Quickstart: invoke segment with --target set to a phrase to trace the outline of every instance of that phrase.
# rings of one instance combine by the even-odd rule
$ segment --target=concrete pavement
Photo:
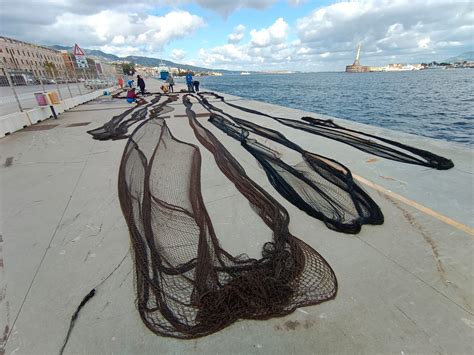
[[[49,120],[39,125],[50,129],[35,131],[20,131],[0,140],[1,216],[0,259],[0,325],[6,341],[5,354],[58,354],[67,331],[71,317],[83,297],[98,284],[96,296],[82,309],[66,349],[65,354],[304,354],[327,353],[350,354],[467,354],[473,352],[474,330],[473,233],[473,154],[467,147],[343,121],[346,126],[357,127],[427,149],[453,159],[457,167],[448,171],[438,171],[380,159],[342,144],[279,125],[265,118],[239,113],[244,118],[275,128],[310,151],[329,156],[347,165],[353,172],[372,186],[362,185],[382,208],[385,216],[384,226],[364,226],[359,236],[345,235],[331,231],[287,202],[272,188],[259,164],[237,143],[226,136],[203,118],[199,120],[219,138],[253,178],[287,208],[291,217],[290,231],[322,253],[338,276],[339,290],[336,299],[317,306],[301,308],[289,316],[265,321],[241,321],[211,336],[188,341],[157,337],[143,325],[135,306],[132,260],[129,251],[129,235],[118,201],[116,185],[119,165],[125,141],[93,141],[86,131],[102,124],[129,107],[124,101],[100,98],[63,114],[59,120]],[[261,244],[272,236],[232,184],[220,173],[210,153],[199,144],[188,124],[181,101],[176,101],[167,123],[176,138],[199,145],[202,157],[202,189],[205,203],[221,242],[229,252],[258,256]],[[298,119],[304,112],[225,95],[229,99],[259,110]],[[159,82],[148,80],[149,91],[158,91]],[[195,112],[205,112],[195,104]],[[67,127],[75,122],[84,126]]]

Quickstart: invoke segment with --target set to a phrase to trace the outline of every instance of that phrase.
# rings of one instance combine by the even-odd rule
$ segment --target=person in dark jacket
[[[198,81],[193,81],[193,84],[195,92],[199,92],[199,86],[200,82]]]
[[[137,75],[137,84],[140,89],[142,95],[146,94],[145,93],[145,83],[143,79],[140,75]]]
[[[191,72],[188,72],[186,75],[186,82],[188,90],[188,92],[194,92],[193,85],[193,80]]]

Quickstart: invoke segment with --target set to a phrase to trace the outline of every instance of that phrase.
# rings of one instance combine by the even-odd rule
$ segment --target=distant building
[[[66,51],[61,51],[62,56],[68,71],[68,74],[71,79],[77,76],[77,78],[86,80],[91,79],[98,79],[98,74],[97,70],[96,63],[92,58],[86,57],[88,68],[79,68],[78,64],[74,55],[74,54],[70,53]]]
[[[424,69],[424,66],[421,64],[404,64],[397,63],[393,64],[389,64],[386,68],[385,66],[384,71],[411,71]]]
[[[95,59],[95,64],[98,76],[102,78],[114,78],[122,74],[121,72],[116,69],[118,69],[116,65],[109,63],[96,60]]]
[[[12,76],[36,79],[51,79],[55,78],[63,79],[66,75],[66,65],[60,52],[49,48],[1,36],[0,37],[0,59],[3,67],[7,69]],[[17,84],[29,84],[27,83],[22,83],[14,82]]]

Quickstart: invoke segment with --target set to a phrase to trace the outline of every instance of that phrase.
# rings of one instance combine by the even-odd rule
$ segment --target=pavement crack
[[[101,281],[84,297],[71,318],[70,324],[65,338],[62,346],[59,352],[60,355],[62,355],[66,347],[73,329],[77,320],[79,316],[79,313],[86,303],[96,295],[98,288],[104,284],[120,267],[126,259],[129,254],[129,250],[121,260],[109,274]]]
[[[17,321],[22,311],[24,305],[29,295],[33,285],[37,277],[45,259],[48,252],[51,248],[51,246],[63,222],[65,216],[74,194],[77,188],[82,177],[88,162],[88,157],[84,162],[84,163],[75,184],[64,208],[62,212],[58,222],[46,248],[45,249],[41,259],[31,280],[30,283],[21,303],[15,318],[10,328],[7,336],[5,342],[5,349],[11,335]],[[91,144],[90,152],[94,148],[95,144]]]
[[[410,212],[405,209],[395,200],[389,196],[383,195],[386,199],[390,201],[397,209],[401,211],[404,217],[410,224],[414,228],[419,231],[421,235],[425,241],[430,247],[436,263],[437,269],[444,283],[446,283],[446,272],[443,264],[441,260],[440,261],[440,256],[437,244],[429,234],[416,219]]]
[[[423,279],[418,276],[404,266],[399,263],[388,255],[384,253],[373,245],[363,239],[359,236],[355,237],[374,250],[388,260],[389,260],[403,270],[431,289],[436,293],[443,297],[458,307],[465,312],[473,316],[474,314],[470,309],[465,308],[465,305],[460,304],[441,291],[434,287]]]

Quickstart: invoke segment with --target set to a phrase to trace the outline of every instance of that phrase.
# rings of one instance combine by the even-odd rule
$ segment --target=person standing
[[[174,92],[174,79],[172,75],[173,74],[169,74],[168,79],[167,77],[167,82],[169,85],[169,90],[170,92]]]
[[[143,79],[140,75],[137,75],[137,84],[140,89],[142,95],[146,94],[145,93],[145,83]]]
[[[192,75],[190,71],[188,71],[188,73],[186,75],[186,83],[188,88],[188,92],[194,92],[193,85],[193,79]]]
[[[195,92],[199,92],[199,86],[200,82],[196,80],[197,81],[193,81],[193,84]]]

